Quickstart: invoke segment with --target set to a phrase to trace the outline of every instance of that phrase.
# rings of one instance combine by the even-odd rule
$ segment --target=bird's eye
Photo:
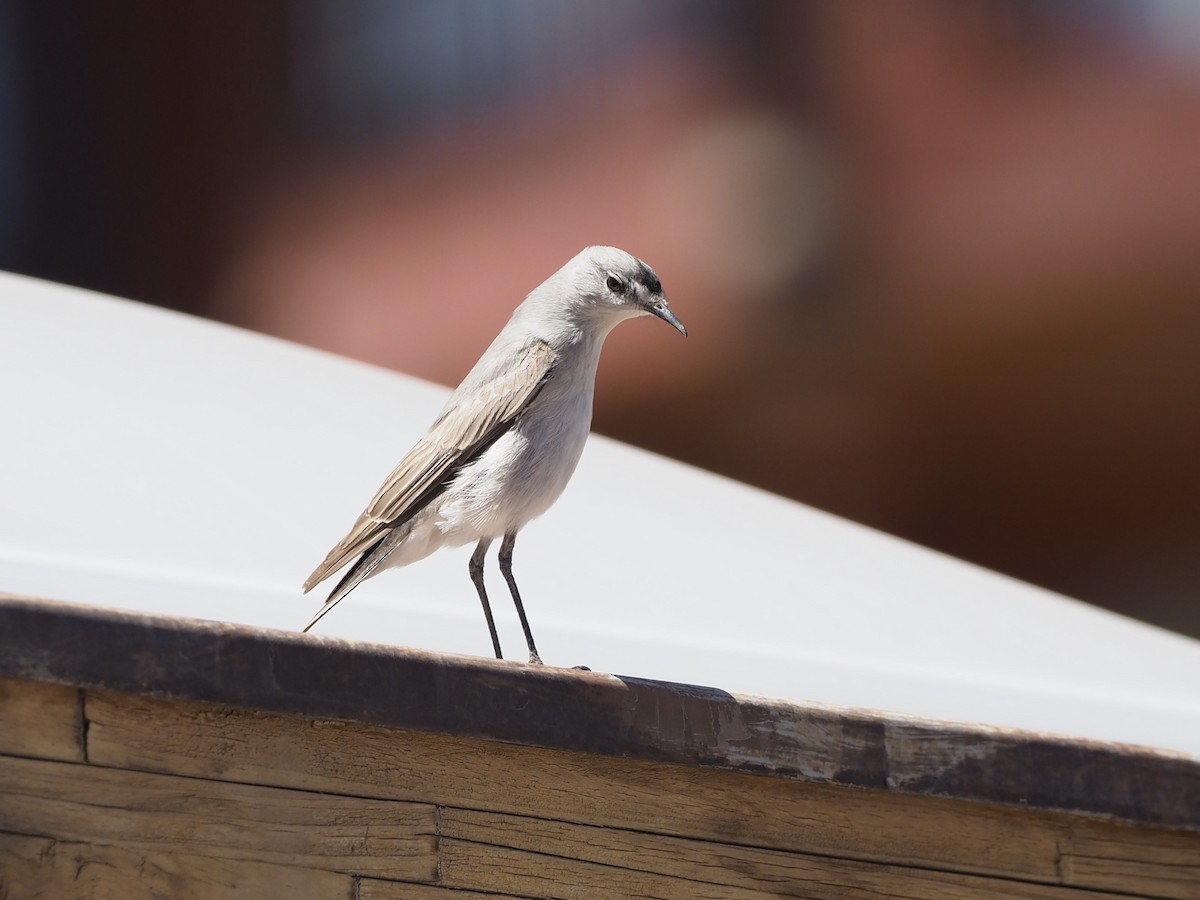
[[[620,276],[613,274],[608,274],[606,281],[606,285],[609,290],[615,293],[620,293],[624,291],[625,287],[625,282]]]

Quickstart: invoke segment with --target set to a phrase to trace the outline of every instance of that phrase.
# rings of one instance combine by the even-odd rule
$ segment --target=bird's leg
[[[469,571],[471,579],[477,590],[483,609],[493,645],[495,654],[498,659],[503,659],[499,640],[483,579],[484,559],[487,550],[490,544],[490,539],[486,538],[480,540],[469,561]]]
[[[499,552],[499,563],[501,571],[509,587],[526,638],[529,651],[529,663],[542,665],[542,660],[538,654],[518,589],[511,569],[512,561],[512,551],[515,544],[516,531],[510,531],[505,534]]]

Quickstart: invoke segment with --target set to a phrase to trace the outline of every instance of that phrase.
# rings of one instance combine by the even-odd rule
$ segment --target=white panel
[[[716,686],[732,691],[1160,746],[1200,755],[1200,644],[972,566],[769,494],[594,436],[574,480],[556,507],[521,533],[514,564],[543,658],[554,664]],[[435,415],[448,392],[419,381],[232,328],[56,285],[0,274],[0,384],[4,385],[0,465],[0,591],[289,629],[302,626],[322,598],[301,596],[299,585],[354,519],[384,476]],[[320,633],[449,651],[488,654],[489,638],[466,569],[468,547],[383,575],[362,585],[318,626]],[[506,652],[523,659],[523,640],[502,582],[490,559],[491,594]]]

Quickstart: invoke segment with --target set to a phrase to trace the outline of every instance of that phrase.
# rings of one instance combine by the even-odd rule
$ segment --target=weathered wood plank
[[[1018,885],[1031,896],[1063,896],[1064,887],[1169,898],[1200,898],[1200,767],[1195,759],[1154,751],[732,696],[722,691],[306,638],[218,624],[0,598],[0,673],[33,679],[0,696],[0,752],[78,761],[131,770],[95,777],[95,791],[70,792],[65,770],[98,771],[78,764],[44,763],[63,775],[0,779],[0,829],[18,811],[21,826],[57,827],[79,847],[146,841],[121,848],[151,855],[182,844],[197,858],[260,863],[247,848],[244,860],[215,836],[221,822],[243,832],[281,830],[265,847],[266,865],[308,866],[303,829],[326,831],[321,867],[370,876],[359,887],[382,894],[436,874],[431,848],[441,847],[445,872],[483,872],[464,862],[485,853],[505,879],[476,888],[536,894],[560,876],[572,891],[603,877],[631,892],[684,895],[680,883],[756,893],[782,878],[779,857],[812,876],[801,892],[817,897],[835,881],[869,892],[878,873],[917,895],[957,889]],[[287,820],[293,793],[352,808],[392,801],[442,806],[461,827],[484,827],[469,815],[505,816],[529,826],[525,836],[435,835],[427,819],[418,838],[429,841],[421,867],[391,867],[386,842],[373,848],[380,868],[360,872],[354,850],[334,850],[361,822],[349,815],[332,823],[308,812]],[[701,878],[680,870],[622,862],[632,851],[603,841],[635,835],[655,859],[737,875]],[[146,785],[182,784],[185,778],[229,781],[235,795],[202,790],[194,796]],[[154,821],[183,820],[195,810],[198,837]],[[466,880],[420,889],[432,897]],[[111,808],[128,809],[101,827]]]
[[[1160,845],[1181,858],[1200,852],[1200,834],[1123,827],[1091,820],[1088,841],[1110,840],[1110,854],[1125,861],[1125,872],[1079,862],[1065,875],[1059,861],[1071,850],[1076,817],[768,778],[387,729],[338,721],[331,722],[103,692],[87,693],[91,758],[109,765],[371,797],[392,798],[741,845],[1056,884],[1068,877],[1074,885],[1101,890],[1124,890],[1159,859]]]
[[[927,898],[931,900],[1001,900],[1006,897],[1033,900],[1114,900],[1122,895],[797,853],[790,853],[473,811],[444,810],[442,818],[442,885],[482,890],[499,889],[522,895],[585,898],[638,896],[679,900],[717,900],[779,896],[826,898]]]
[[[1036,812],[1025,816],[963,804],[642,762],[332,721],[325,722],[105,692],[87,692],[90,758],[106,765],[265,784],[523,814],[724,841],[889,860],[936,867],[986,869],[998,874],[1032,871],[1044,879],[1057,878],[1057,839],[1066,833],[1062,827],[1038,828]],[[945,814],[952,814],[957,828],[945,834]]]
[[[1115,816],[1143,824],[1200,830],[1200,763],[1182,754],[861,711],[735,696],[716,689],[340,641],[234,625],[0,596],[0,674],[260,709],[629,758],[756,773],[924,796],[941,796],[1034,809]]]
[[[355,900],[508,900],[525,900],[520,895],[498,892],[479,893],[475,891],[454,889],[431,885],[400,883],[367,878],[362,878],[360,882]]]
[[[70,686],[0,677],[0,753],[64,760],[80,760],[84,759],[80,690]]]
[[[1075,884],[1103,884],[1123,887],[1134,894],[1183,900],[1200,900],[1200,837],[1184,832],[1148,832],[1134,827],[1081,820],[1072,825],[1070,838],[1063,842],[1061,864],[1064,881]]]
[[[175,852],[150,853],[117,847],[57,841],[49,838],[0,833],[0,897],[28,900],[220,900],[235,898],[288,898],[292,900],[354,900],[354,880],[350,876],[316,870],[197,856]]]
[[[436,809],[430,805],[365,799],[110,769],[84,765],[0,756],[0,827],[8,831],[45,836],[76,843],[113,845],[145,853],[171,853],[182,850],[198,856],[258,861],[301,868],[316,868],[406,880],[434,881],[437,868]]]

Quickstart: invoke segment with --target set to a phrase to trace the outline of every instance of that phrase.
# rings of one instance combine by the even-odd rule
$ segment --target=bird
[[[503,656],[483,578],[485,556],[492,543],[500,538],[498,561],[524,632],[531,664],[542,664],[512,570],[512,556],[518,531],[554,504],[573,475],[590,431],[596,371],[605,337],[623,320],[649,315],[665,321],[686,337],[687,329],[670,308],[657,273],[641,259],[614,247],[590,245],[527,295],[452,395],[433,423],[385,480],[346,536],[336,544],[303,585],[305,594],[352,562],[303,631],[307,632],[362,581],[387,569],[409,565],[440,549],[477,542],[467,567],[482,606],[496,659]]]

